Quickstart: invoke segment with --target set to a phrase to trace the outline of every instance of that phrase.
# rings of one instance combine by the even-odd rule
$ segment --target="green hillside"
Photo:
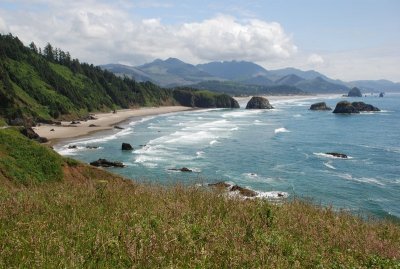
[[[140,83],[128,78],[120,78],[110,72],[86,63],[80,63],[78,59],[72,59],[69,53],[53,47],[49,44],[42,50],[37,48],[33,42],[29,47],[25,47],[19,38],[10,35],[0,35],[0,116],[10,121],[18,119],[37,121],[55,119],[68,119],[81,117],[91,111],[107,111],[119,108],[126,108],[142,106],[177,105],[181,104],[174,97],[174,89],[166,89],[149,82]],[[190,90],[190,94],[196,95],[196,91]],[[196,97],[201,98],[201,94]]]

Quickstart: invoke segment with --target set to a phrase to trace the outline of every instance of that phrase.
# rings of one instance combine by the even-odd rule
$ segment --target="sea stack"
[[[273,109],[272,105],[269,103],[268,99],[267,99],[263,97],[257,97],[255,96],[251,98],[247,104],[246,109]]]
[[[325,102],[317,102],[319,103],[315,103],[310,106],[310,110],[315,110],[319,111],[332,110],[331,108],[327,106]]]
[[[352,113],[369,112],[373,112],[380,111],[380,109],[369,104],[367,104],[363,102],[355,102],[351,103],[347,101],[340,101],[336,106],[334,111],[332,112],[335,113]]]
[[[360,89],[356,87],[355,87],[351,89],[348,94],[348,97],[362,97],[362,94]]]

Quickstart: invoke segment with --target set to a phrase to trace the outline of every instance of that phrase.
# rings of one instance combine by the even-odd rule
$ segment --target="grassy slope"
[[[320,208],[301,201],[295,201],[278,206],[261,200],[248,201],[229,199],[217,192],[177,186],[165,188],[126,181],[103,170],[86,166],[70,160],[66,160],[51,151],[23,138],[11,130],[0,130],[0,154],[2,158],[14,156],[13,166],[27,171],[26,163],[31,163],[37,158],[53,160],[52,170],[56,176],[41,180],[43,167],[35,165],[30,166],[32,180],[24,185],[15,182],[15,175],[4,176],[4,163],[0,163],[0,248],[0,268],[20,267],[35,268],[108,268],[153,267],[242,268],[251,267],[274,268],[325,268],[374,267],[391,268],[400,267],[400,226],[389,222],[367,222],[345,213],[336,213],[330,208]],[[22,149],[26,153],[23,158],[16,157]],[[38,185],[37,181],[51,181]],[[62,181],[54,180],[61,174]],[[15,148],[18,143],[23,145]]]

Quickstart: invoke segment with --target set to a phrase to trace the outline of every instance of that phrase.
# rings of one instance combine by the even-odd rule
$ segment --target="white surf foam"
[[[208,144],[212,145],[220,142],[216,140],[213,140]]]
[[[278,128],[274,130],[275,135],[276,134],[281,133],[285,133],[290,132],[290,131],[283,127],[282,128]]]
[[[351,181],[353,181],[363,183],[374,184],[382,186],[386,185],[380,181],[379,180],[375,178],[361,177],[360,178],[354,177],[350,174],[348,173],[341,173],[337,174],[338,177]]]
[[[323,164],[327,167],[331,169],[336,170],[336,168],[330,163],[332,162],[323,162]]]
[[[348,155],[347,154],[347,158],[343,158],[334,156],[329,154],[323,153],[312,153],[315,155],[319,157],[327,158],[336,159],[346,160],[347,159],[353,159],[353,157],[352,157]]]

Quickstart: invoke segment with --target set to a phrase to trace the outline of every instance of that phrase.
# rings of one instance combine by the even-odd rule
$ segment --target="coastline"
[[[78,124],[74,124],[72,125],[70,121],[62,121],[60,125],[42,124],[33,128],[38,135],[45,137],[49,140],[48,144],[52,146],[64,140],[88,135],[96,132],[113,129],[115,125],[134,117],[143,117],[183,111],[193,110],[195,108],[180,106],[166,106],[164,107],[145,107],[133,109],[129,109],[117,110],[116,113],[96,113],[92,114],[96,119],[92,120],[82,121]],[[91,127],[90,125],[96,125]]]
[[[199,108],[179,106],[162,106],[160,107],[144,107],[132,109],[127,109],[117,110],[116,113],[111,112],[107,113],[96,113],[90,114],[97,119],[92,120],[82,121],[78,124],[73,124],[69,121],[62,121],[61,125],[47,124],[42,124],[33,128],[38,135],[45,137],[49,140],[48,145],[53,146],[66,140],[89,135],[101,131],[110,130],[120,123],[136,117],[140,118],[148,116],[159,115],[177,112],[194,110]],[[292,99],[306,99],[332,96],[331,94],[321,95],[267,95],[262,95],[272,102],[289,100]],[[252,96],[246,97],[233,97],[242,105],[249,100]],[[91,127],[90,125],[96,125]]]

